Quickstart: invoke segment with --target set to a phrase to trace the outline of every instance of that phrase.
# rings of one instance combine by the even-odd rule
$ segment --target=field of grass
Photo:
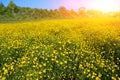
[[[120,26],[120,20],[111,18],[110,19],[94,18],[94,19],[66,20],[46,20],[34,22],[11,23],[1,23],[0,26],[0,80],[120,80]]]

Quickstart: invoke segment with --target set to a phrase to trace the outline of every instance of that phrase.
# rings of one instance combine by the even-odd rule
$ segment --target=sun
[[[92,9],[99,10],[103,12],[109,12],[113,11],[111,12],[119,11],[119,8],[117,2],[114,0],[94,0],[94,3],[93,1],[91,7],[92,5]]]

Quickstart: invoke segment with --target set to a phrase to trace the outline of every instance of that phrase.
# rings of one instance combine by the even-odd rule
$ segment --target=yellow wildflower
[[[96,77],[95,80],[102,80],[98,77]]]

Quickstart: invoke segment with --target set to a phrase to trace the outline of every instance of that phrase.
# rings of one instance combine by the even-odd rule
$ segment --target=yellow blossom
[[[95,80],[102,80],[98,77],[96,77]]]
[[[2,79],[0,80],[6,80],[6,77],[2,77]]]
[[[4,74],[7,74],[8,72],[8,70],[6,69],[4,69]]]

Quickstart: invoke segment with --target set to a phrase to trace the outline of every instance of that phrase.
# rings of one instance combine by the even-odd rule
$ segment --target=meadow
[[[2,23],[0,25],[0,80],[120,80],[120,26],[120,19],[116,18],[86,18],[82,19],[72,19],[66,20],[68,19],[60,20],[44,20],[32,22]]]

